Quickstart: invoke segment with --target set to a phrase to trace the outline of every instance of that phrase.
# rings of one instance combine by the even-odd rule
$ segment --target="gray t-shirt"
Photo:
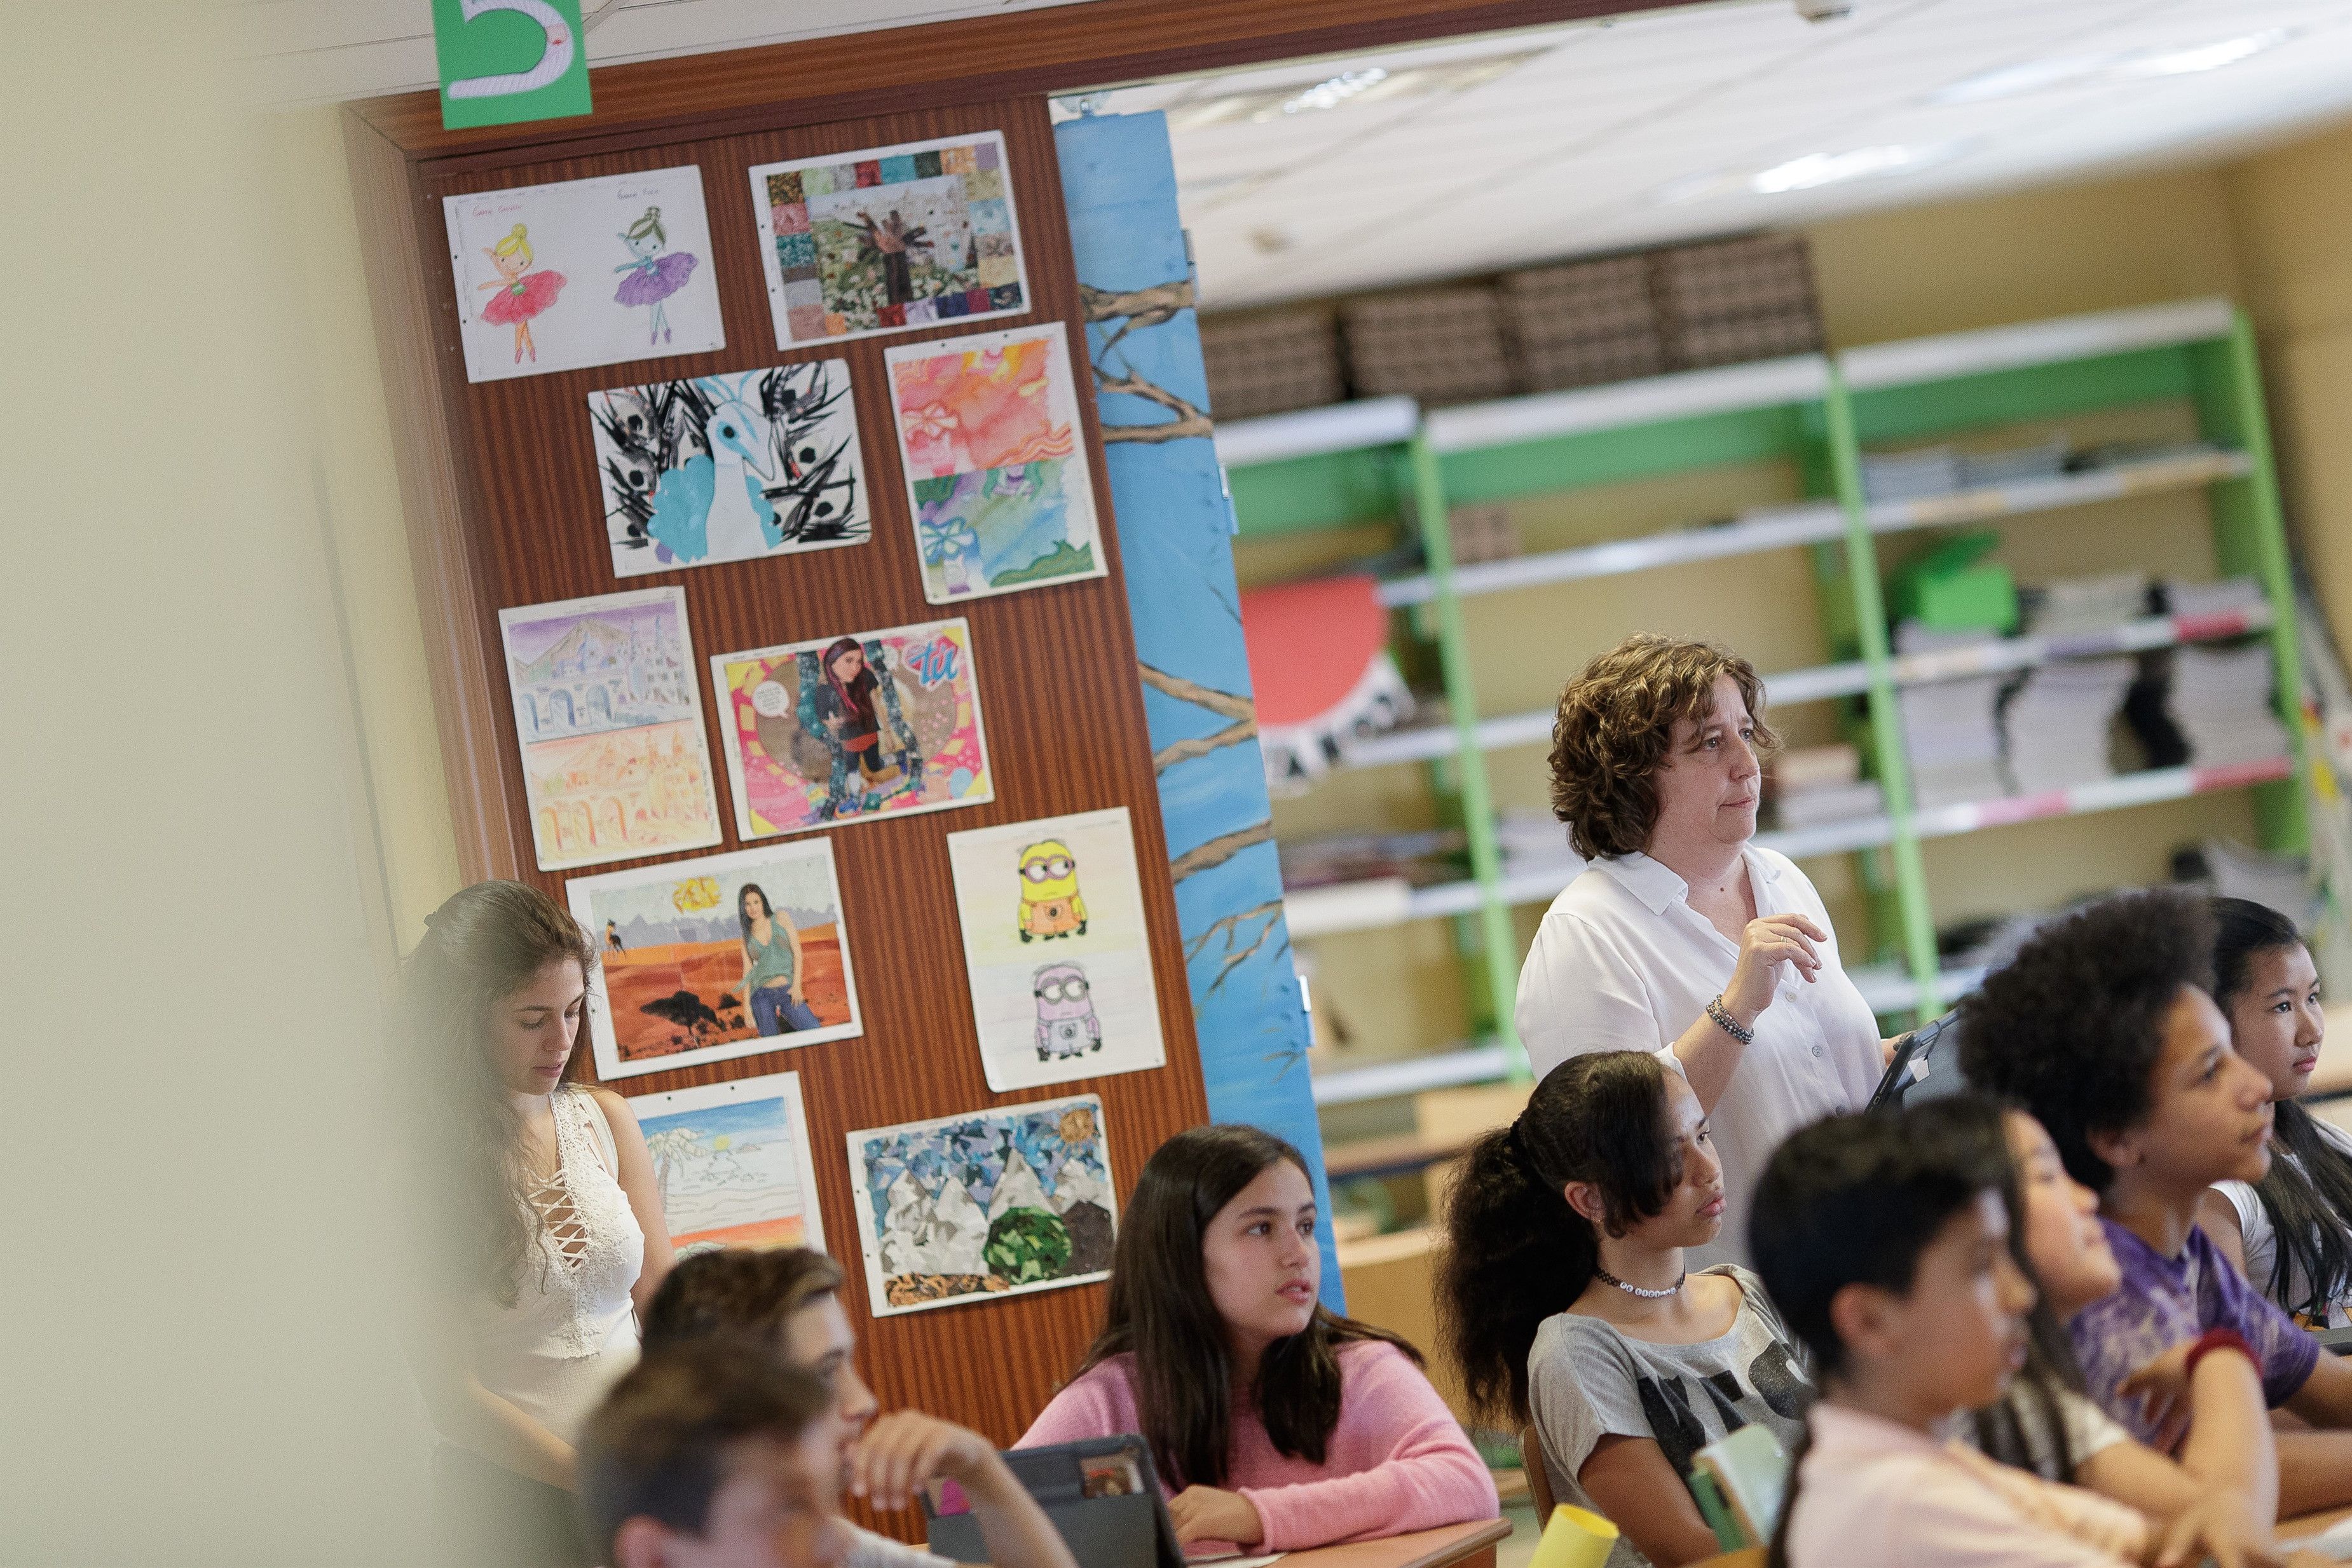
[[[1748,1424],[1762,1423],[1792,1455],[1803,1431],[1803,1412],[1813,1392],[1795,1345],[1754,1274],[1735,1264],[1705,1270],[1731,1277],[1743,1291],[1743,1303],[1729,1332],[1717,1338],[1688,1344],[1664,1344],[1629,1338],[1602,1320],[1567,1312],[1541,1323],[1529,1356],[1530,1404],[1554,1500],[1591,1508],[1578,1474],[1604,1436],[1654,1438],[1675,1474],[1686,1479],[1700,1448]],[[1648,1560],[1622,1536],[1607,1560],[1607,1568],[1649,1568]]]

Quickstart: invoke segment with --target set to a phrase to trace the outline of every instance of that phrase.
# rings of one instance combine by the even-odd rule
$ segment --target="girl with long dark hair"
[[[428,918],[426,934],[404,969],[400,1065],[415,1124],[415,1181],[427,1199],[424,1309],[416,1315],[411,1361],[441,1442],[434,1461],[441,1561],[518,1568],[591,1563],[572,1523],[577,1433],[605,1391],[636,1358],[636,1313],[659,1284],[672,1256],[650,1158],[636,1122],[619,1095],[564,1082],[584,1027],[586,977],[596,958],[593,943],[565,910],[536,887],[490,881],[462,890]]]
[[[747,882],[739,892],[739,918],[744,963],[742,988],[748,1010],[759,1036],[767,1037],[818,1028],[821,1021],[805,1002],[805,969],[800,936],[789,915],[772,905],[760,884]]]
[[[1304,1159],[1290,1145],[1252,1126],[1227,1124],[1192,1128],[1167,1141],[1143,1167],[1118,1228],[1104,1328],[1076,1373],[1020,1440],[1024,1448],[1137,1431],[1148,1441],[1181,1540],[1195,1552],[1228,1544],[1273,1552],[1386,1536],[1497,1515],[1497,1496],[1487,1469],[1418,1367],[1419,1355],[1395,1336],[1321,1307],[1316,1206]]]
[[[1691,1563],[1720,1550],[1685,1481],[1699,1448],[1738,1427],[1760,1423],[1790,1448],[1800,1438],[1810,1385],[1788,1334],[1756,1276],[1735,1264],[1686,1273],[1685,1249],[1714,1242],[1724,1221],[1723,1174],[1707,1121],[1690,1088],[1651,1052],[1616,1051],[1572,1057],[1549,1072],[1513,1126],[1483,1136],[1466,1155],[1451,1187],[1437,1299],[1448,1338],[1475,1407],[1513,1426],[1533,1422],[1541,1449],[1524,1459],[1544,1465],[1555,1497],[1589,1506],[1622,1529],[1608,1568]]]
[[[871,779],[889,770],[892,765],[885,759],[880,743],[880,721],[877,707],[878,677],[867,663],[864,649],[855,638],[843,636],[828,646],[821,658],[823,683],[815,694],[814,705],[817,715],[840,745],[858,762],[862,775]]]
[[[2229,1019],[2233,1050],[2270,1080],[2273,1110],[2273,1160],[2260,1183],[2225,1182],[2216,1186],[2199,1208],[2200,1226],[2258,1290],[2312,1328],[2352,1327],[2352,1135],[2314,1116],[2300,1102],[2318,1060],[2326,1031],[2317,974],[2307,948],[2291,920],[2265,906],[2242,898],[2211,899],[2216,929],[2214,999]]]

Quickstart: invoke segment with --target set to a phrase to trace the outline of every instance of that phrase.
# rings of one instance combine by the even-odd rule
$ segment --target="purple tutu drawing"
[[[621,237],[635,259],[614,269],[615,273],[626,274],[614,298],[625,307],[649,308],[649,344],[663,342],[671,336],[664,302],[686,286],[698,260],[690,253],[660,254],[667,242],[658,206],[651,206]]]

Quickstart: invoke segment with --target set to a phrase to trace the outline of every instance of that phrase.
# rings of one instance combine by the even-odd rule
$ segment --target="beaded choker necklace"
[[[1659,1289],[1651,1289],[1635,1286],[1596,1266],[1593,1273],[1601,1281],[1634,1297],[1646,1300],[1655,1300],[1672,1297],[1677,1293],[1687,1278],[1687,1271],[1679,1276],[1675,1286]]]

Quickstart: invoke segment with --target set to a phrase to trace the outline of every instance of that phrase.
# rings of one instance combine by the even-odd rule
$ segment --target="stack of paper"
[[[2034,671],[2008,699],[2001,712],[2009,770],[2019,792],[2030,794],[2105,779],[2114,776],[2110,755],[2111,729],[2137,672],[2136,662],[2128,656],[2055,663]]]
[[[1507,870],[1518,871],[1556,863],[1570,871],[1580,870],[1582,863],[1569,843],[1569,827],[1547,811],[1516,810],[1504,812],[1497,821],[1497,841],[1500,857]]]
[[[1927,809],[1988,799],[2007,793],[2007,783],[2000,767],[2000,734],[1995,712],[2003,677],[1988,675],[1905,686],[1898,698],[1916,807]],[[1897,653],[1930,653],[1979,645],[1988,640],[1981,630],[1935,631],[1908,621],[1896,627],[1895,641]]]
[[[1871,502],[1898,501],[1946,494],[1961,487],[1961,459],[1957,450],[1946,444],[1902,454],[1864,454],[1861,458],[1861,470],[1865,498]]]
[[[1883,789],[1877,781],[1860,778],[1860,753],[1851,745],[1838,744],[1787,750],[1775,758],[1767,776],[1766,791],[1781,829],[1794,829],[1883,814],[1885,808]]]
[[[2118,573],[2055,580],[2030,590],[2026,594],[2026,630],[2031,635],[2062,637],[2111,630],[2147,613],[2148,580],[2146,572],[2124,571]]]
[[[2166,612],[2176,616],[2200,617],[2243,612],[2262,609],[2267,600],[2260,580],[2249,575],[2200,583],[2168,578],[2162,580],[2161,587]]]
[[[2165,710],[2187,744],[2189,762],[2198,766],[2215,766],[2275,758],[2289,751],[2289,736],[2271,705],[2274,678],[2272,651],[2267,642],[2255,640],[2237,648],[2190,646],[2176,651]]]
[[[1981,454],[1964,455],[1960,460],[1959,484],[1966,488],[1993,487],[2028,480],[2055,478],[2063,474],[2069,453],[2068,443],[2062,437],[2054,441]]]

